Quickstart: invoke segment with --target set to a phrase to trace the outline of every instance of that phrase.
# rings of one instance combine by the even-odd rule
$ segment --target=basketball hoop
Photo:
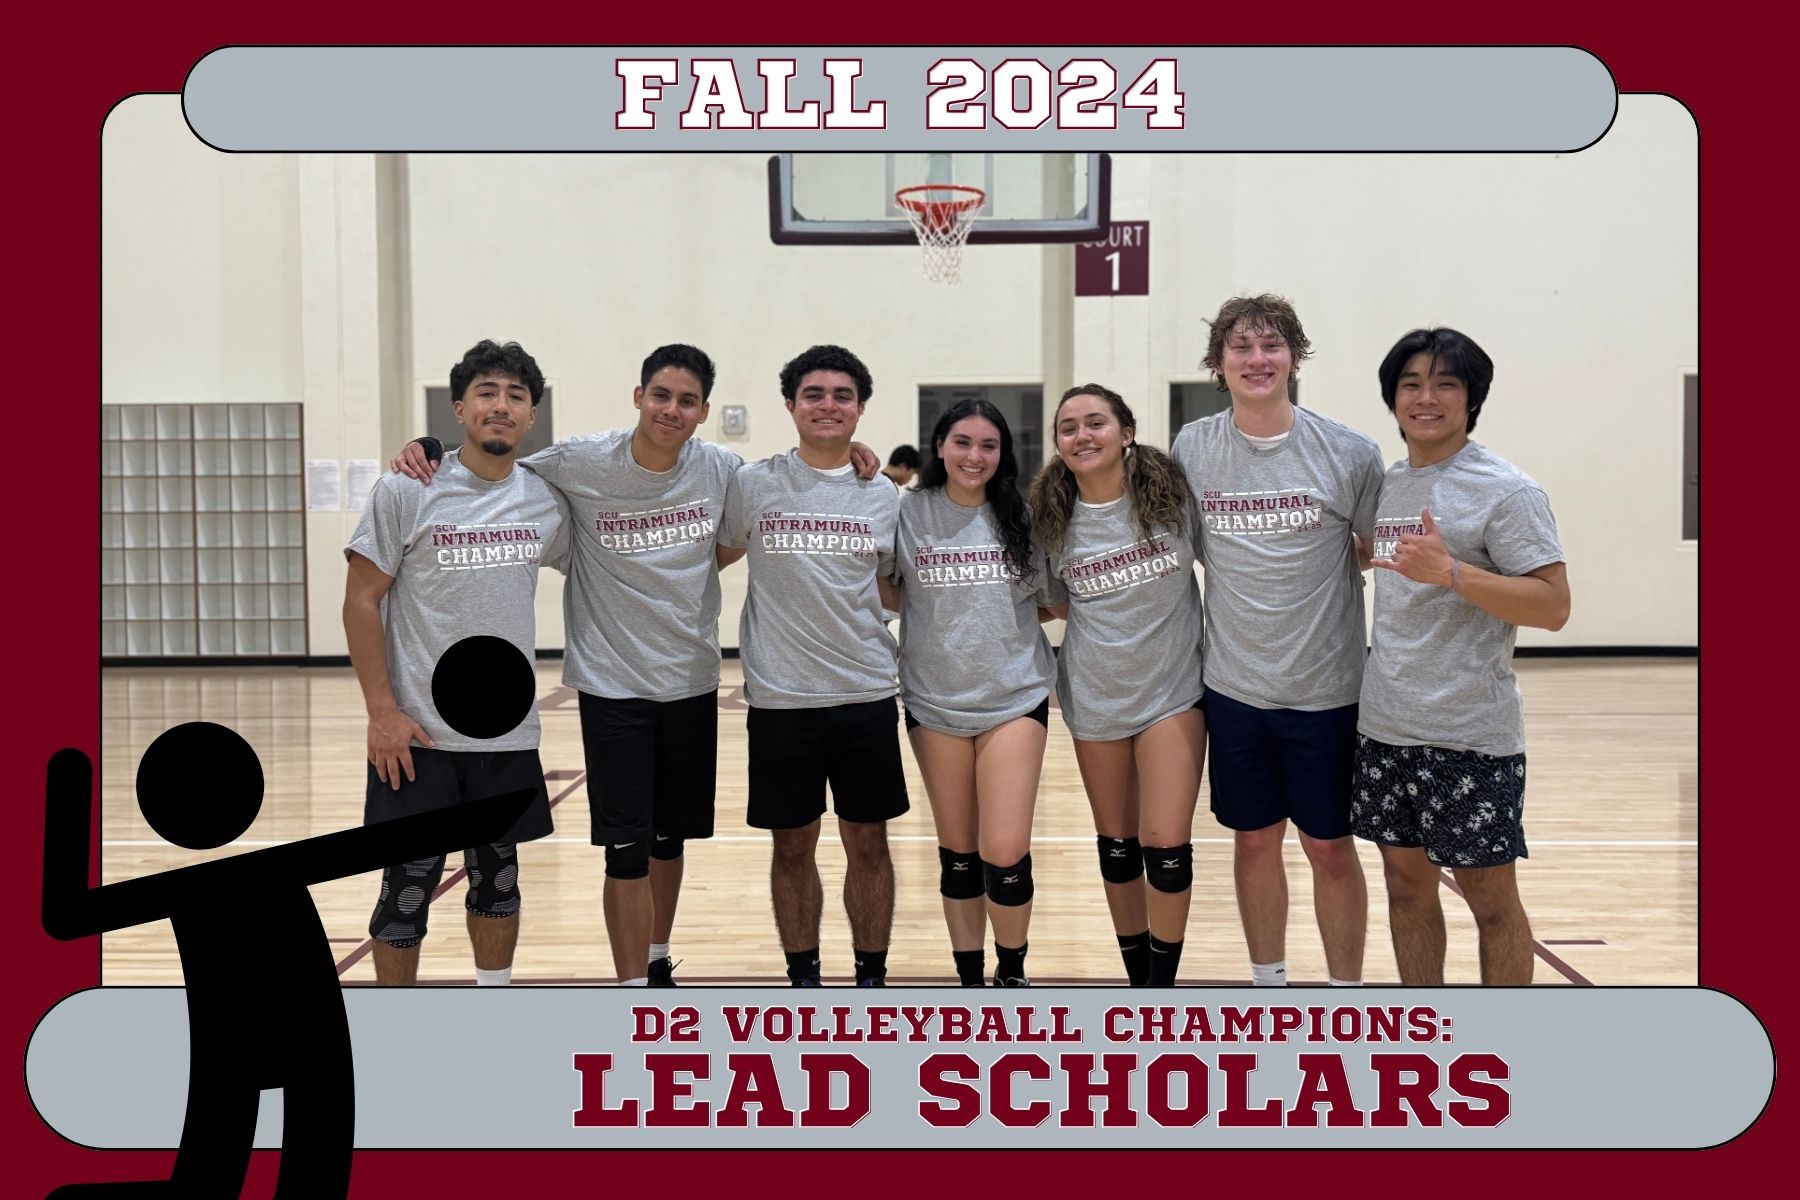
[[[929,184],[900,189],[895,195],[895,204],[905,212],[923,250],[923,275],[928,281],[953,284],[959,282],[962,251],[969,236],[974,218],[986,202],[986,194],[981,188],[951,184]]]

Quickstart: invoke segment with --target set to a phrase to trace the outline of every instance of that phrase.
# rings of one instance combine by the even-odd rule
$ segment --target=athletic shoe
[[[790,977],[792,987],[803,988],[817,988],[823,986],[817,977]]]
[[[992,986],[997,987],[1031,987],[1030,978],[1021,976],[1011,977],[1002,977],[997,974],[993,977]]]
[[[673,987],[678,986],[672,975],[676,963],[667,955],[648,964],[647,987]]]
[[[863,978],[858,979],[856,985],[859,988],[885,988],[885,979],[876,977]]]

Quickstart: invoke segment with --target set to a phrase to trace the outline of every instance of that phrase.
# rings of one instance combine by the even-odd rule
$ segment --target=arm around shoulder
[[[443,454],[442,443],[428,435],[410,441],[390,462],[391,471],[428,484],[435,472]]]

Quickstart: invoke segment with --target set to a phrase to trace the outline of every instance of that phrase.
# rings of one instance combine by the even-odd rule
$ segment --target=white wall
[[[1698,363],[1698,187],[1696,130],[1686,109],[1665,96],[1625,96],[1615,125],[1598,144],[1573,155],[1200,155],[1115,158],[1115,219],[1151,221],[1151,298],[1076,301],[1077,376],[1101,378],[1135,399],[1147,439],[1166,445],[1168,382],[1204,378],[1205,321],[1227,295],[1276,291],[1294,300],[1314,348],[1301,373],[1301,403],[1372,433],[1391,459],[1404,455],[1403,444],[1380,399],[1375,367],[1401,332],[1423,325],[1451,325],[1475,337],[1496,361],[1496,380],[1474,436],[1539,480],[1551,497],[1569,560],[1575,606],[1561,633],[1521,630],[1521,645],[1697,645],[1698,543],[1681,541],[1682,380]]]
[[[707,348],[721,368],[713,403],[750,406],[750,437],[731,445],[751,459],[786,449],[794,438],[775,383],[781,363],[813,342],[841,342],[868,361],[877,384],[858,437],[880,452],[915,439],[919,384],[1042,380],[1046,311],[1072,321],[1071,375],[1113,385],[1135,404],[1147,441],[1166,442],[1168,383],[1202,377],[1203,321],[1228,294],[1274,289],[1295,299],[1315,347],[1302,372],[1302,403],[1370,431],[1394,457],[1402,449],[1374,385],[1374,366],[1399,334],[1419,324],[1454,324],[1495,355],[1498,379],[1476,435],[1547,486],[1568,548],[1576,610],[1560,635],[1522,634],[1521,643],[1696,645],[1697,549],[1680,542],[1681,375],[1697,365],[1697,141],[1690,117],[1667,98],[1623,96],[1617,124],[1598,145],[1576,155],[1115,156],[1114,217],[1151,221],[1151,297],[1068,299],[1056,248],[975,246],[955,289],[922,282],[915,248],[774,247],[767,238],[765,155],[409,156],[397,196],[384,200],[371,156],[223,156],[192,140],[173,97],[135,97],[113,113],[104,144],[103,380],[107,402],[299,400],[306,406],[307,457],[387,457],[395,429],[424,428],[423,392],[479,337],[521,340],[556,387],[559,434],[625,425],[641,357],[660,342],[690,341]],[[340,546],[354,524],[350,514],[312,514],[308,521],[312,652],[342,654]],[[539,644],[561,645],[559,588],[541,592]],[[724,642],[735,645],[742,567],[727,573]],[[400,287],[378,275],[378,242],[400,237]],[[381,379],[383,359],[410,365],[410,382]]]
[[[102,255],[102,386],[108,403],[273,402],[301,400],[298,161],[294,155],[223,155],[203,145],[186,129],[175,97],[137,96],[122,102],[107,119],[103,138]]]
[[[374,160],[368,155],[226,155],[194,140],[181,115],[177,96],[130,97],[111,112],[103,134],[102,325],[102,399],[113,404],[156,403],[301,402],[305,458],[375,457],[379,449],[379,337]],[[340,615],[344,574],[342,548],[356,524],[355,512],[307,513],[308,631],[311,654],[343,654],[346,649]]]

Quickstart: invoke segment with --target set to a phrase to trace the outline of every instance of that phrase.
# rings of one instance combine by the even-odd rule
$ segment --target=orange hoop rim
[[[985,190],[974,186],[953,184],[925,184],[899,189],[895,194],[896,205],[914,215],[933,228],[948,228],[958,220],[971,215],[986,202]],[[949,199],[925,199],[918,194],[931,192],[955,194]]]

